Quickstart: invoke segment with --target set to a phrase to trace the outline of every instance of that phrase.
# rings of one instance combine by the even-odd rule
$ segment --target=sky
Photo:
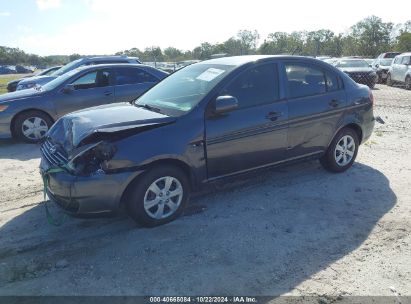
[[[144,50],[145,47],[154,46],[166,47],[173,46],[183,50],[190,50],[206,41],[212,43],[223,42],[233,36],[241,29],[258,30],[262,43],[269,33],[280,31],[288,32],[302,30],[310,31],[325,28],[338,33],[348,31],[349,27],[367,16],[374,15],[382,18],[384,22],[403,23],[411,19],[408,0],[397,0],[394,5],[379,4],[374,0],[346,0],[342,2],[326,0],[285,0],[279,1],[271,0],[237,0],[233,1],[223,0],[120,0],[0,0],[0,45],[19,48],[27,52],[40,55],[99,54],[110,54],[135,47]]]

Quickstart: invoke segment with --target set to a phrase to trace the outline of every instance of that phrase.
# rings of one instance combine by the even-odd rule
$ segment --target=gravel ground
[[[195,197],[185,216],[170,224],[152,229],[136,228],[135,224],[126,217],[85,220],[70,218],[59,228],[47,224],[42,199],[42,183],[38,173],[39,157],[38,147],[6,141],[0,142],[0,295],[288,295],[320,295],[324,296],[365,295],[411,295],[411,151],[411,91],[378,85],[374,91],[376,102],[375,114],[381,116],[387,123],[383,125],[377,125],[372,138],[362,146],[353,168],[342,174],[330,174],[323,170],[316,161],[280,168],[245,178]]]

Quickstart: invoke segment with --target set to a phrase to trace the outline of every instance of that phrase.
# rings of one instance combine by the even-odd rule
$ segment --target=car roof
[[[196,64],[214,64],[229,65],[238,66],[253,62],[263,61],[271,59],[292,60],[298,59],[308,62],[324,63],[321,60],[314,58],[304,56],[286,55],[246,55],[242,56],[223,57],[214,59],[206,60]]]
[[[402,53],[396,56],[410,56],[411,54],[411,52],[404,52],[406,53]]]
[[[155,68],[144,64],[132,63],[111,63],[109,64],[103,64],[89,65],[81,66],[75,69],[75,70],[80,71],[97,68],[101,69],[102,68],[124,67],[138,67],[142,68],[155,69]]]

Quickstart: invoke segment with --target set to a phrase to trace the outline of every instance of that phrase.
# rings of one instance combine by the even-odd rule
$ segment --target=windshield
[[[82,59],[78,59],[76,60],[71,62],[65,65],[50,75],[57,77],[62,75],[73,69]]]
[[[200,63],[188,66],[170,75],[138,99],[135,103],[136,106],[148,106],[170,115],[175,116],[181,115],[189,111],[193,108],[201,101],[203,97],[213,89],[221,79],[227,75],[236,66],[227,65],[205,64]]]
[[[383,66],[390,66],[393,60],[394,59],[383,59],[381,60],[380,61],[380,65]]]
[[[51,81],[41,86],[41,90],[46,91],[54,90],[57,87],[63,83],[68,79],[70,78],[79,71],[79,69],[75,69],[66,73],[60,77],[58,77]]]
[[[337,67],[369,67],[369,64],[364,60],[343,60],[338,62]]]

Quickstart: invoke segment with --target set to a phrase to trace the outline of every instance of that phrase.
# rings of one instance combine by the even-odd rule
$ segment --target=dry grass
[[[22,78],[23,75],[26,75],[24,74],[9,74],[7,75],[0,75],[0,94],[7,93],[7,83],[13,80],[20,78]]]

